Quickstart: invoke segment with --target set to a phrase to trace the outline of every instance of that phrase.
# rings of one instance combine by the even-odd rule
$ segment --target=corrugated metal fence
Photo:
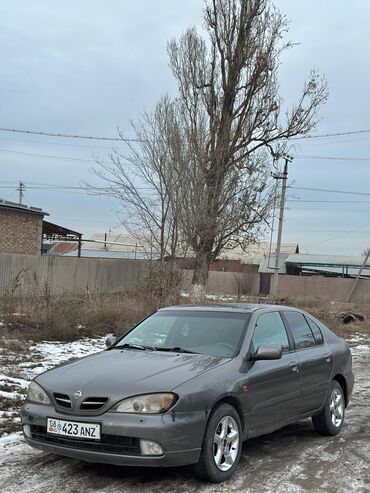
[[[0,294],[27,295],[35,295],[45,293],[52,295],[69,294],[108,293],[127,291],[135,289],[145,274],[148,261],[136,260],[112,259],[72,258],[48,256],[32,256],[5,254],[0,254]]]

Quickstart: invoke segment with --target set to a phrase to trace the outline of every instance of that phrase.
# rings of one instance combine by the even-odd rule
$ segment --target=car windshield
[[[118,342],[114,347],[123,349],[167,351],[192,353],[196,353],[225,358],[233,357],[237,351],[249,317],[248,313],[238,313],[201,311],[177,310],[157,312],[142,322]]]

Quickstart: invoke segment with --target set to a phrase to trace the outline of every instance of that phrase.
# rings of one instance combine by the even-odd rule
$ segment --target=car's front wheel
[[[342,388],[338,382],[334,380],[331,384],[329,391],[327,400],[324,407],[320,413],[312,417],[313,424],[317,432],[323,435],[333,436],[338,434],[341,430],[344,422],[345,406],[345,401]]]
[[[235,408],[225,403],[220,405],[213,410],[208,421],[199,462],[194,467],[195,473],[200,479],[209,481],[215,483],[219,483],[230,478],[234,472],[240,459],[242,444],[242,429],[239,416]]]

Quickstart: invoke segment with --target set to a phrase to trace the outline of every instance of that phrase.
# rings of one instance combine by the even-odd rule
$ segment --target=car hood
[[[170,391],[179,385],[207,371],[228,361],[229,359],[193,354],[112,349],[114,350],[104,351],[48,371],[38,376],[35,380],[51,395],[55,392],[73,396],[74,391],[81,391],[83,398],[95,396],[109,397],[111,404],[125,397],[153,392]]]

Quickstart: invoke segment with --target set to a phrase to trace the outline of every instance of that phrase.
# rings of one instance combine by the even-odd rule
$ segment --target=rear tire
[[[202,446],[199,462],[193,466],[194,473],[199,479],[215,483],[220,483],[230,478],[235,471],[239,462],[242,448],[242,428],[239,416],[235,408],[226,403],[220,405],[213,410],[208,421]]]
[[[312,420],[314,427],[319,434],[326,436],[335,436],[341,431],[344,422],[345,408],[345,403],[343,391],[339,383],[334,380],[329,389],[327,400],[320,414],[313,416]]]

